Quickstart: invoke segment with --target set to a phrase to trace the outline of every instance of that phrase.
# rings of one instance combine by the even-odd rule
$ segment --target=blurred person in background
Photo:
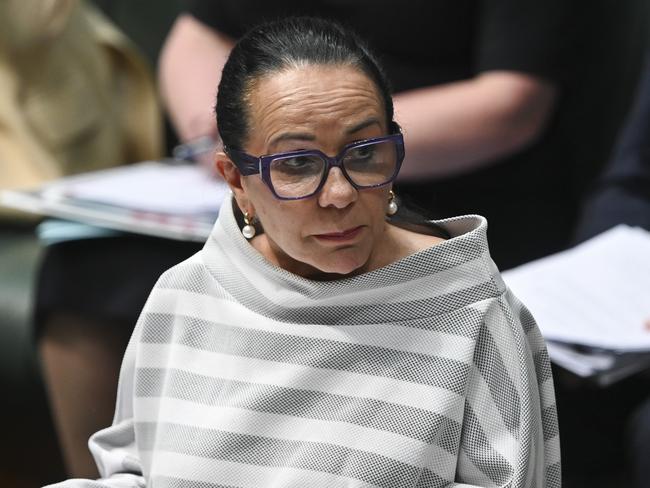
[[[621,465],[625,461],[629,470],[629,483],[638,488],[650,488],[650,372],[646,371],[638,375],[605,390],[581,389],[564,391],[558,400],[567,416],[563,429],[564,441],[574,450],[583,452],[585,468],[596,463],[616,462]],[[636,94],[635,100],[616,144],[610,161],[585,201],[575,238],[576,242],[582,242],[620,224],[641,227],[650,232],[650,48],[647,48],[643,73]],[[647,328],[650,334],[650,299]],[[595,450],[587,446],[604,446]],[[589,408],[595,404],[600,405],[598,409]]]
[[[134,45],[98,11],[86,2],[74,0],[3,0],[0,6],[0,188],[30,188],[61,176],[101,169],[142,160],[159,158],[163,153],[162,119],[150,67],[141,58]],[[91,461],[86,448],[88,433],[110,421],[115,395],[113,388],[128,335],[110,328],[86,327],[76,308],[41,306],[37,310],[38,335],[45,382],[66,466],[71,473],[85,473],[84,469]],[[90,273],[82,280],[66,265],[56,283],[40,280],[40,295],[65,297],[71,302],[84,301],[82,290],[98,279]],[[102,232],[86,226],[83,239],[57,243],[44,249],[43,270],[57,265],[59,253],[71,254],[73,262],[83,257],[76,252]],[[14,211],[0,210],[0,226],[9,226],[35,219]],[[91,316],[96,313],[91,304],[86,304]],[[117,251],[108,247],[106,253]]]
[[[160,157],[162,150],[161,119],[149,68],[137,54],[134,46],[97,11],[88,4],[75,0],[6,0],[0,3],[0,171],[0,188],[29,188],[61,176],[95,170],[141,160]]]
[[[580,220],[576,230],[576,241],[581,242],[619,224],[642,227],[650,232],[650,47],[646,52],[643,75],[640,80],[636,97],[613,152],[610,162],[594,185],[583,207]]]

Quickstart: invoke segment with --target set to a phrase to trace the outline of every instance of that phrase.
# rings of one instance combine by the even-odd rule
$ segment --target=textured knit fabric
[[[104,479],[96,482],[75,479],[55,486],[62,488],[137,487],[169,488],[452,487],[560,487],[560,455],[554,395],[548,356],[538,329],[525,307],[506,289],[488,254],[485,220],[477,215],[438,221],[453,238],[377,270],[341,280],[320,282],[304,279],[270,264],[241,236],[230,204],[225,205],[204,250],[162,275],[144,309],[126,353],[121,375],[117,409],[113,426],[93,435],[90,444]]]

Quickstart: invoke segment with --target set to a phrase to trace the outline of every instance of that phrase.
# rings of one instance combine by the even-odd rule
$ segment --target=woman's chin
[[[362,259],[358,257],[341,256],[339,257],[310,264],[322,274],[327,275],[338,275],[341,277],[350,276],[364,272],[366,267],[367,259]]]

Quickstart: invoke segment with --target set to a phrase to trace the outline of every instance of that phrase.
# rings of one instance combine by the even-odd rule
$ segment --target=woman
[[[403,140],[393,116],[388,84],[372,56],[356,38],[337,25],[321,20],[296,17],[261,26],[248,33],[235,47],[223,71],[215,110],[225,151],[217,156],[217,169],[233,190],[233,202],[224,205],[212,235],[201,252],[163,275],[150,296],[125,354],[114,425],[92,436],[90,445],[104,478],[98,483],[71,480],[60,487],[152,486],[326,487],[559,486],[560,468],[554,397],[548,358],[537,327],[525,308],[507,291],[489,257],[485,239],[486,221],[477,216],[455,218],[408,230],[391,222],[398,204],[390,188],[404,156]]]

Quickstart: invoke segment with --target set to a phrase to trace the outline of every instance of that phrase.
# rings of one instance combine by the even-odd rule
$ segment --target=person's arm
[[[181,141],[186,142],[202,136],[217,136],[217,128],[213,109],[223,66],[234,44],[232,39],[203,24],[188,14],[182,14],[176,21],[163,47],[160,58],[159,77],[161,93],[172,122]]]
[[[509,290],[487,307],[475,348],[474,358],[466,391],[465,411],[463,420],[455,483],[449,487],[487,487],[531,488],[536,487],[559,488],[561,481],[559,438],[554,391],[550,363],[543,339],[532,316]]]
[[[455,175],[489,165],[535,141],[544,129],[546,123],[553,111],[556,97],[556,85],[541,78],[514,71],[487,71],[472,79],[399,93],[394,96],[396,119],[403,128],[407,152],[399,177],[404,182]]]

